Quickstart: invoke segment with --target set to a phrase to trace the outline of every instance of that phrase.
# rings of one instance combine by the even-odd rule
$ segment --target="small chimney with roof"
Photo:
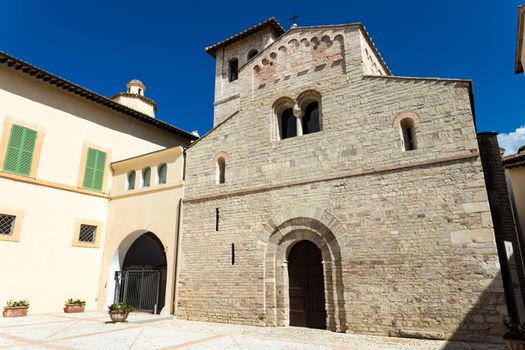
[[[139,80],[134,79],[127,83],[126,86],[127,91],[118,93],[111,98],[114,101],[149,116],[155,119],[156,104],[153,100],[149,99],[144,96],[146,89],[145,85]]]

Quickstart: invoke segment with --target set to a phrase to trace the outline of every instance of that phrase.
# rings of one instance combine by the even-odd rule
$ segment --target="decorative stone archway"
[[[311,209],[306,209],[299,212],[289,213],[283,213],[269,220],[265,226],[265,230],[260,237],[258,244],[264,248],[264,300],[265,322],[267,326],[289,326],[289,307],[287,257],[292,246],[299,241],[306,240],[313,242],[322,252],[323,264],[327,318],[327,328],[333,331],[344,332],[346,328],[346,317],[341,262],[351,256],[351,251],[348,245],[340,242],[349,242],[349,238],[343,227],[334,216],[326,211]]]

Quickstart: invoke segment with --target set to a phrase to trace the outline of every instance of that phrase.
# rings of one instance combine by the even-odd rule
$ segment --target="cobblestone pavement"
[[[504,350],[505,346],[495,345],[434,341],[342,334],[328,331],[291,327],[270,328],[232,325],[178,320],[167,317],[139,314],[130,315],[128,323],[115,324],[107,323],[109,319],[108,314],[96,313],[84,313],[80,314],[54,314],[30,316],[22,318],[0,318],[0,349],[55,349],[59,350],[76,349],[102,350],[109,349],[218,349],[281,350],[296,349],[357,350],[432,349],[455,350]]]

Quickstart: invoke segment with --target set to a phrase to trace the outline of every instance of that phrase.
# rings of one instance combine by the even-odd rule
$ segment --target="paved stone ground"
[[[96,350],[117,349],[192,349],[242,349],[253,350],[266,349],[271,350],[306,349],[339,350],[390,350],[399,349],[422,350],[432,349],[455,350],[504,350],[505,346],[435,341],[427,341],[408,339],[342,334],[327,331],[290,327],[268,328],[185,321],[166,317],[143,314],[131,314],[128,323],[120,324],[105,323],[109,320],[108,314],[96,313],[84,313],[80,314],[56,314],[29,316],[24,318],[0,318],[0,349],[56,349],[60,350],[77,349]]]

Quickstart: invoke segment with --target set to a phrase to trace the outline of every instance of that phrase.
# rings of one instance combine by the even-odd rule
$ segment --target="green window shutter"
[[[93,183],[93,187],[95,190],[102,191],[104,177],[104,173],[106,160],[106,153],[104,152],[98,151],[97,154],[97,160],[95,165],[95,169]]]
[[[13,124],[11,130],[6,155],[4,162],[4,171],[10,172],[26,176],[30,175],[35,146],[36,145],[37,131]]]
[[[36,145],[37,131],[29,129],[25,129],[20,158],[19,167],[19,173],[26,175],[30,175],[35,145]]]
[[[104,175],[106,159],[106,153],[101,151],[96,150],[91,148],[88,148],[85,171],[83,181],[83,186],[84,188],[98,191],[102,191]]]
[[[17,168],[18,160],[22,143],[23,133],[23,128],[17,125],[12,125],[6,155],[4,162],[4,171],[11,172],[16,172]]]

